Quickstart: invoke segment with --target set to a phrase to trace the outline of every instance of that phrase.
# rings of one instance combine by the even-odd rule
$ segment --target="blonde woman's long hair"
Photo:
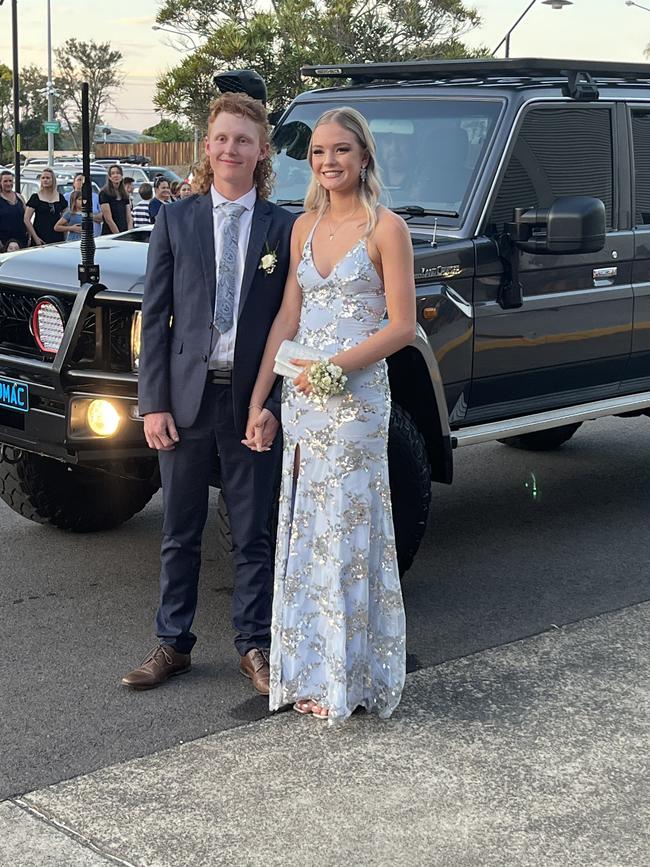
[[[223,112],[250,119],[256,124],[260,131],[260,145],[270,144],[270,130],[266,109],[262,102],[242,93],[228,92],[222,95],[211,104],[208,120],[208,134],[211,125],[218,115]],[[264,199],[268,198],[272,192],[274,176],[271,158],[271,151],[263,160],[258,161],[253,177],[254,184],[260,197]],[[213,182],[213,173],[208,155],[206,153],[198,163],[194,171],[192,182],[192,191],[204,194],[208,192]]]
[[[48,173],[52,178],[52,191],[57,193],[57,182],[56,175],[53,169],[49,167],[42,169],[39,178],[39,192],[43,192],[42,179],[42,175]]]
[[[349,106],[330,110],[321,115],[315,124],[309,144],[308,156],[310,167],[312,163],[312,143],[314,133],[319,126],[329,123],[336,123],[353,134],[368,156],[368,162],[366,168],[366,177],[363,182],[359,177],[358,195],[366,215],[366,237],[371,235],[377,225],[377,208],[382,190],[381,178],[376,159],[376,144],[365,117],[355,109]],[[320,185],[312,171],[304,202],[305,210],[316,213],[319,218],[329,206],[329,192]]]

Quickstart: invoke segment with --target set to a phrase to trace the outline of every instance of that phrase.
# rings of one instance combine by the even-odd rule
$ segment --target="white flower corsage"
[[[328,360],[314,362],[310,367],[307,376],[308,381],[312,389],[312,394],[318,402],[323,403],[331,397],[342,393],[348,378],[343,372],[342,368]]]
[[[261,259],[257,270],[263,270],[266,275],[271,275],[275,269],[277,262],[277,254],[276,250],[272,250],[266,245],[266,252]]]

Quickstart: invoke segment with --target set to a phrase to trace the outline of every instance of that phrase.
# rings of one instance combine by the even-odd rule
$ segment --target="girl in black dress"
[[[53,230],[62,213],[68,207],[65,197],[58,191],[55,173],[51,168],[46,168],[41,172],[39,192],[32,195],[28,201],[25,209],[24,222],[33,244],[40,246],[46,244],[61,242],[61,237]]]
[[[110,235],[133,228],[133,224],[131,212],[130,199],[123,182],[123,171],[120,165],[115,164],[109,167],[107,182],[100,192],[99,201],[104,220],[102,231],[102,235]]]

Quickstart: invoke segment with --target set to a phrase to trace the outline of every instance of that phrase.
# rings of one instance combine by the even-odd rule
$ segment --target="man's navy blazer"
[[[160,211],[150,238],[142,308],[141,348],[138,391],[140,413],[171,412],[177,427],[191,427],[198,414],[206,382],[214,330],[213,322],[216,290],[216,277],[212,198],[209,191],[165,206]],[[294,215],[258,197],[254,208],[239,305],[232,383],[235,422],[238,432],[244,435],[251,394],[259,369],[269,331],[281,303],[290,261],[290,238]],[[278,379],[266,405],[279,420],[280,379]],[[268,252],[276,252],[277,263],[272,275],[260,269],[260,259]]]

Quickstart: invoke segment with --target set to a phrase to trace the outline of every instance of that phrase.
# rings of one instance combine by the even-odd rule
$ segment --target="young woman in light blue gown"
[[[325,352],[347,377],[343,392],[324,401],[316,401],[308,377],[313,360],[293,359],[304,370],[293,380],[285,378],[282,397],[283,467],[277,543],[270,667],[270,710],[292,703],[297,711],[339,722],[345,720],[359,705],[387,719],[399,703],[405,679],[405,618],[396,558],[387,461],[390,396],[385,359],[414,340],[416,316],[412,245],[407,227],[400,217],[378,204],[381,191],[373,137],[363,116],[349,107],[326,112],[316,123],[308,151],[312,174],[303,213],[294,225],[291,243],[292,262],[282,305],[271,330],[251,402],[245,442],[252,449],[267,449],[269,428],[258,421],[274,381],[273,362],[281,341],[288,339]]]

